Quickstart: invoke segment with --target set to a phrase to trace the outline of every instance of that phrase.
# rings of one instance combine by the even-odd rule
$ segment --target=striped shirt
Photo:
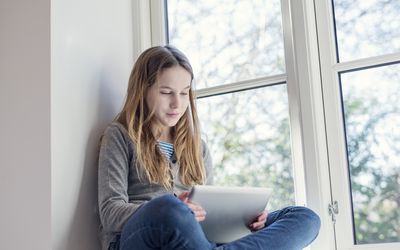
[[[171,160],[174,153],[174,146],[173,144],[162,141],[159,141],[158,144],[159,148],[163,154],[167,157],[168,160]]]

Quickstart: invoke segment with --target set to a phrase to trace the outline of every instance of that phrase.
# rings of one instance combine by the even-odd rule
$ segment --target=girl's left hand
[[[248,226],[249,228],[252,232],[257,231],[265,227],[266,221],[268,216],[268,212],[269,211],[265,210],[264,211],[260,213],[256,219]]]
[[[199,204],[192,202],[189,200],[189,196],[190,192],[183,192],[177,197],[190,208],[194,214],[197,221],[204,221],[206,216],[206,212]]]

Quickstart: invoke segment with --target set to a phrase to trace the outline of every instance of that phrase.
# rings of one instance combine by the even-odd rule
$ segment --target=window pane
[[[200,99],[197,102],[203,133],[205,133],[212,156],[214,165],[214,180],[216,185],[231,186],[258,186],[271,187],[275,190],[269,205],[271,210],[294,204],[294,187],[292,171],[291,151],[286,83],[274,86]]]
[[[338,49],[338,53],[341,61],[345,61],[391,53],[400,51],[400,0],[333,0],[334,4],[337,37]]]
[[[186,0],[168,0],[168,21],[169,43],[179,48],[189,57],[195,72],[197,88],[202,88],[234,82],[253,78],[281,73],[285,72],[281,13],[280,0],[239,1],[225,0],[218,1],[210,0],[200,0],[196,1]]]
[[[348,160],[351,180],[355,236],[356,244],[395,242],[400,241],[400,106],[398,102],[400,98],[400,65],[393,65],[380,67],[341,74],[341,79],[345,116],[345,123],[347,138]]]

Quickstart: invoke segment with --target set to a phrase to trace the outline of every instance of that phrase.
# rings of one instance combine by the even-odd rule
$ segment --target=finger
[[[198,222],[204,221],[206,217],[204,216],[198,216],[200,217],[195,217]]]
[[[200,221],[204,220],[206,215],[206,212],[201,206],[189,203],[188,202],[188,207],[192,210],[197,220]]]
[[[264,221],[265,222],[267,218],[267,214],[264,213],[260,215],[257,219],[258,222]]]
[[[206,216],[206,212],[203,210],[195,212],[195,217],[197,221],[201,221],[205,220]]]
[[[268,212],[266,210],[261,213],[259,215],[254,221],[255,222],[266,221],[268,216]]]
[[[194,211],[204,211],[204,209],[199,205],[195,203],[191,202],[190,201],[187,205]]]
[[[265,222],[263,221],[259,222],[255,222],[254,225],[255,228],[261,228],[265,226]]]
[[[265,223],[263,222],[255,222],[251,224],[250,227],[251,230],[254,231],[261,229],[265,227]]]
[[[196,218],[201,218],[205,219],[206,215],[206,212],[203,210],[197,210],[193,211],[193,212]]]
[[[182,192],[178,197],[181,201],[187,203],[188,201],[188,199],[190,192],[186,191],[187,192]]]
[[[206,216],[206,212],[204,211],[196,211],[195,210],[194,215],[197,221],[201,221],[205,220]]]

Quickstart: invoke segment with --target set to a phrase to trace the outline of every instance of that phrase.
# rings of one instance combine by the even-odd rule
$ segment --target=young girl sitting
[[[223,249],[230,250],[259,249],[288,250],[301,249],[311,243],[317,236],[320,226],[319,217],[309,209],[302,207],[288,207],[268,214],[264,211],[260,211],[260,215],[249,226],[253,233],[240,239],[223,245],[208,241],[203,232],[199,222],[206,218],[206,212],[200,205],[188,201],[188,192],[193,185],[202,184],[212,184],[212,166],[210,154],[205,142],[200,139],[199,125],[192,86],[193,72],[188,59],[178,50],[171,46],[159,46],[148,49],[139,56],[131,72],[125,105],[112,124],[106,129],[102,138],[99,159],[98,181],[99,207],[102,232],[102,249],[141,250],[153,249],[188,250],[200,250]]]

